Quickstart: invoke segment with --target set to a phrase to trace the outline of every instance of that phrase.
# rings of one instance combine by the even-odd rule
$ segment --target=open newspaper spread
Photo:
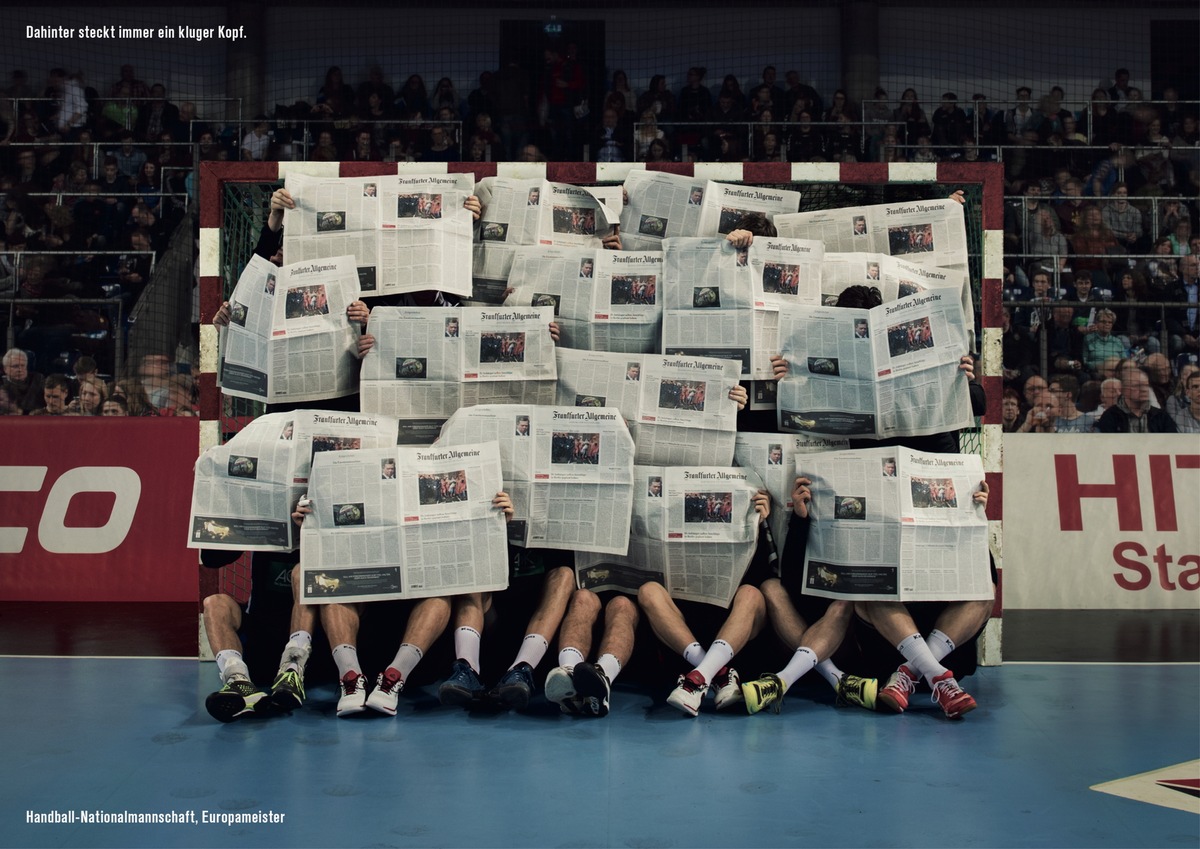
[[[777,403],[779,428],[783,431],[882,438],[907,435],[922,435],[967,427],[973,423],[966,378],[957,365],[969,347],[961,309],[953,289],[933,289],[867,310],[840,308],[796,306],[781,310],[781,351],[789,366],[788,375],[779,382]]]
[[[573,408],[521,405],[487,405],[461,409],[447,422],[435,447],[469,445],[492,440],[499,442],[505,489],[513,498],[514,516],[508,527],[510,543],[521,546],[624,554],[627,549],[633,495],[633,443],[620,411],[610,407]]]
[[[715,467],[672,467],[639,465],[634,468],[635,484],[632,528],[627,556],[617,557],[580,553],[575,557],[578,585],[595,591],[612,590],[635,594],[642,584],[652,580],[662,584],[673,598],[728,607],[756,551],[760,518],[754,510],[753,496],[763,485],[750,469]]]
[[[551,307],[517,308],[513,307],[403,308],[378,307],[372,311],[368,329],[377,340],[362,362],[361,407],[366,410],[397,416],[401,419],[399,441],[408,444],[430,444],[436,439],[442,425],[457,409],[481,404],[514,403],[550,404],[554,401],[556,372],[555,347],[548,328],[553,315]]]
[[[452,449],[419,448],[394,446],[316,455],[307,491],[313,506],[301,532],[301,598],[305,603],[358,602],[400,598],[419,598],[501,590],[507,587],[507,555],[503,514],[491,505],[493,497],[503,488],[498,448],[494,442]]]
[[[552,306],[561,329],[561,343],[564,347],[606,351],[645,352],[658,350],[662,310],[658,295],[663,269],[663,255],[656,251],[628,252],[589,248],[523,247],[516,249],[508,285],[513,289],[505,305]]]
[[[354,257],[345,256],[294,263],[280,268],[256,254],[245,267],[230,297],[230,323],[221,329],[219,341],[218,384],[225,394],[272,403],[311,401],[351,395],[358,390],[358,362],[356,354],[359,331],[346,317],[347,306],[360,296]]]
[[[976,455],[943,455],[915,451],[899,446],[804,455],[802,472],[812,480],[811,525],[804,567],[804,592],[823,597],[892,601],[946,601],[990,599],[993,592],[989,567],[987,520],[983,508],[975,504],[972,496],[984,478],[981,459]]]

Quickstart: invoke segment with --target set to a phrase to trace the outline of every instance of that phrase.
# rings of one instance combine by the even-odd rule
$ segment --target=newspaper
[[[596,591],[613,590],[634,594],[643,583],[656,580],[675,598],[728,607],[756,551],[760,520],[753,507],[753,496],[763,485],[749,468],[638,466],[634,467],[635,485],[632,528],[628,555],[621,557],[579,554],[575,557],[578,586]]]
[[[969,288],[966,268],[947,269],[920,265],[883,254],[860,252],[856,253],[826,253],[822,264],[821,301],[826,306],[834,305],[842,291],[853,285],[864,285],[878,288],[885,303],[932,289],[953,288],[956,298],[960,291]]]
[[[601,190],[537,179],[489,178],[480,181],[475,190],[484,206],[478,241],[474,247],[475,299],[495,303],[503,300],[517,248],[521,246],[546,245],[599,248],[602,239],[620,219],[621,203],[612,204],[614,193],[612,188]]]
[[[993,593],[989,565],[987,520],[983,508],[974,503],[973,494],[984,477],[981,459],[976,455],[942,455],[914,451],[900,446],[806,455],[802,472],[812,480],[811,525],[804,567],[805,592],[819,597],[893,601],[947,601],[991,599]]]
[[[557,370],[553,343],[549,331],[551,308],[463,307],[459,308],[379,307],[373,309],[368,327],[377,342],[363,359],[360,403],[363,410],[397,416],[400,420],[400,443],[429,445],[438,438],[441,426],[458,408],[486,404],[509,403],[550,404],[554,401]]]
[[[446,423],[436,447],[470,445],[493,439],[499,443],[505,488],[513,498],[515,515],[508,527],[510,543],[519,546],[625,554],[627,549],[633,496],[633,443],[619,410],[602,406],[588,409],[522,405],[489,405],[461,409]]]
[[[640,353],[658,350],[662,310],[658,295],[663,268],[663,255],[659,252],[620,252],[601,249],[521,247],[516,250],[509,281],[512,290],[504,304],[512,306],[552,306],[560,329],[560,345],[572,348]]]
[[[394,417],[366,412],[350,412],[315,410],[296,410],[288,415],[294,420],[292,479],[295,484],[302,485],[308,482],[312,459],[319,453],[391,446],[397,443],[398,420]]]
[[[364,296],[377,295],[379,258],[380,186],[397,179],[394,175],[356,178],[317,178],[289,171],[284,183],[296,206],[284,213],[283,257],[286,264],[349,255],[355,257],[360,289]]]
[[[473,192],[473,182],[470,174],[401,176],[381,185],[379,247],[380,269],[378,295],[436,290],[467,297],[472,295],[471,252],[474,220],[471,212],[462,205]]]
[[[274,403],[319,400],[350,395],[358,389],[357,325],[351,325],[345,312],[350,303],[360,297],[354,257],[347,256],[296,263],[280,267],[254,255],[243,271],[230,298],[231,322],[219,331],[218,384],[227,395]]]
[[[799,434],[739,433],[736,439],[734,461],[737,466],[751,469],[760,477],[771,496],[772,511],[769,521],[776,550],[782,555],[788,531],[792,509],[791,496],[795,479],[806,467],[806,455],[826,451],[849,450],[849,440],[845,438],[830,438]]]
[[[929,434],[967,427],[973,424],[966,379],[957,366],[968,345],[962,312],[953,291],[933,289],[867,310],[798,306],[781,311],[781,350],[790,370],[779,384],[777,401],[779,428],[784,431],[879,438]]]
[[[503,514],[490,504],[502,487],[498,447],[494,442],[451,450],[392,446],[316,456],[308,489],[313,511],[305,520],[301,535],[301,599],[306,603],[349,603],[401,598],[419,598],[501,590],[507,587],[507,555]]]
[[[732,462],[734,438],[737,424],[737,405],[728,395],[737,382],[738,365],[732,361],[707,358],[637,355],[558,349],[558,377],[557,404],[581,407],[602,406],[616,407],[626,420],[635,445],[635,463],[685,465],[702,463],[725,464]]]
[[[774,379],[769,358],[779,352],[779,310],[790,305],[820,303],[823,247],[811,241],[759,238],[747,249],[738,250],[723,238],[673,238],[665,241],[662,349],[665,353],[735,359],[741,362],[740,377],[747,379]]]
[[[627,250],[661,250],[664,239],[681,237],[714,236],[730,232],[738,220],[747,212],[763,212],[769,217],[778,214],[793,213],[799,208],[800,192],[733,184],[725,184],[661,172],[634,170],[629,172],[624,185],[629,200],[621,214],[622,245]]]
[[[252,551],[292,551],[297,547],[299,530],[289,518],[293,507],[304,491],[303,483],[295,483],[293,469],[293,413],[275,413],[260,416],[249,423],[226,444],[207,449],[196,461],[190,512],[188,547]]]

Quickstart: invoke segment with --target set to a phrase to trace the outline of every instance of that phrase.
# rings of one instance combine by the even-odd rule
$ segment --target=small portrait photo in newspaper
[[[445,319],[445,325],[444,334],[445,338],[459,338],[459,317],[449,317]]]
[[[662,497],[662,478],[659,476],[652,476],[648,478],[647,485],[647,495],[650,497]]]
[[[530,430],[530,419],[528,415],[517,415],[515,422],[515,435],[519,437],[525,437],[529,436]]]
[[[392,480],[396,479],[396,462],[394,458],[386,458],[381,461],[381,479],[386,480]]]

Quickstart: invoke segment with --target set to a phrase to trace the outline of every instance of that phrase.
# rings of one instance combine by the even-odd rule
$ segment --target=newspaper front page
[[[289,518],[293,507],[303,493],[304,485],[294,480],[293,459],[293,413],[274,413],[257,417],[225,444],[207,449],[196,461],[189,524],[188,547],[252,551],[292,551],[297,547],[299,530]]]
[[[698,228],[697,236],[714,236],[727,234],[736,228],[738,221],[747,214],[756,212],[765,214],[768,220],[780,215],[796,213],[799,208],[801,194],[795,191],[741,184],[725,184],[709,181],[706,186]]]
[[[967,336],[959,303],[952,289],[935,289],[866,310],[797,306],[781,310],[781,349],[790,371],[779,383],[777,401],[779,426],[782,431],[881,438],[935,433],[971,426],[972,420],[966,377],[957,369],[960,357],[967,352]]]
[[[244,269],[230,298],[231,323],[219,330],[218,384],[225,394],[269,403],[298,402],[340,397],[357,392],[359,366],[356,354],[359,331],[346,317],[347,306],[360,296],[354,258],[349,256],[295,263],[281,268],[255,255]]]
[[[654,355],[634,356],[610,353],[558,349],[559,372],[557,404],[582,407],[615,406],[625,418],[635,444],[635,463],[645,464],[693,465],[703,462],[718,464],[732,462],[738,406],[728,395],[737,382],[737,363],[709,358]]]
[[[376,295],[437,290],[466,297],[472,294],[472,265],[473,215],[462,205],[473,192],[473,181],[470,174],[441,174],[437,175],[405,175],[381,186],[379,246],[379,284]]]
[[[485,439],[499,442],[505,488],[513,497],[515,515],[508,528],[510,542],[519,546],[625,554],[627,549],[633,494],[633,443],[620,411],[610,407],[561,407],[518,405],[485,405],[461,409],[448,420],[435,447],[471,445]]]
[[[578,586],[596,591],[615,590],[635,595],[642,584],[652,580],[662,584],[673,598],[728,607],[756,551],[760,520],[753,507],[753,496],[763,486],[757,476],[749,469],[714,467],[674,467],[637,465],[634,469],[633,521],[628,554],[622,558],[579,553],[575,558]]]
[[[954,601],[991,599],[993,592],[989,566],[987,518],[983,507],[975,504],[972,496],[985,476],[978,455],[945,455],[920,452],[897,446],[805,455],[803,472],[813,481],[810,513],[812,520],[804,567],[805,592],[821,597],[889,601]]]
[[[483,404],[510,403],[553,404],[557,372],[554,345],[549,332],[552,308],[463,307],[459,308],[400,308],[378,307],[371,314],[369,328],[377,343],[363,359],[361,405],[364,410],[400,417],[400,443],[429,445],[436,440],[443,424],[458,408]]]
[[[350,255],[355,258],[360,289],[364,297],[378,293],[379,240],[381,188],[397,181],[395,175],[357,178],[318,178],[289,171],[284,183],[295,204],[295,208],[284,212],[283,256],[285,264]]]
[[[849,450],[849,440],[845,438],[831,438],[800,434],[737,433],[734,461],[737,466],[751,469],[760,477],[771,496],[772,511],[769,521],[777,553],[782,554],[786,540],[792,509],[791,496],[795,478],[804,473],[806,455],[827,451]]]
[[[502,488],[498,446],[491,442],[473,446],[447,450],[393,446],[318,455],[314,461],[308,490],[313,512],[306,518],[301,534],[301,599],[306,603],[350,603],[402,598],[422,598],[501,590],[507,587],[507,555],[503,514],[492,506],[492,499]]]
[[[292,482],[301,486],[308,482],[312,461],[319,453],[392,446],[396,444],[398,421],[395,417],[364,412],[350,412],[315,410],[296,410],[289,414],[293,421],[292,438],[293,445]]]

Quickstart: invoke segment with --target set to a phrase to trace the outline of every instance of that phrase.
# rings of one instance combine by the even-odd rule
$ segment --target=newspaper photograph
[[[470,174],[402,175],[381,186],[380,211],[378,288],[371,294],[384,295],[434,290],[470,297],[472,293],[472,249],[474,222],[472,214],[462,206],[473,191],[473,182]]]
[[[284,212],[283,258],[286,264],[350,255],[354,257],[361,291],[367,297],[377,290],[381,187],[397,179],[394,175],[357,178],[319,178],[289,171],[284,183],[295,204],[295,208]]]
[[[759,518],[753,507],[753,496],[763,485],[750,469],[715,467],[675,467],[640,465],[634,467],[633,519],[628,555],[617,557],[581,553],[575,558],[578,585],[595,591],[614,590],[632,594],[646,581],[657,581],[665,587],[673,598],[728,607],[754,556],[759,532]]]
[[[934,289],[867,310],[800,306],[786,308],[780,312],[781,351],[790,371],[779,383],[777,404],[779,426],[782,431],[881,438],[935,433],[967,427],[973,423],[966,378],[958,369],[959,358],[968,351],[966,330],[956,293],[947,289]]]
[[[737,227],[738,222],[749,213],[764,213],[769,220],[779,215],[796,214],[800,204],[801,192],[742,184],[726,184],[709,181],[706,185],[697,232],[697,236],[714,236],[727,234]]]
[[[441,449],[392,446],[317,455],[307,489],[313,511],[305,520],[301,533],[301,599],[306,603],[350,603],[391,599],[420,598],[502,590],[507,586],[508,572],[504,514],[493,507],[491,501],[502,488],[498,446],[493,442],[455,449]]]
[[[508,527],[510,543],[519,546],[625,554],[628,545],[633,493],[633,443],[620,411],[611,407],[566,407],[519,405],[486,405],[460,409],[447,422],[435,447],[470,446],[487,439],[499,442],[505,489],[512,495],[515,514]]]
[[[918,264],[947,268],[966,268],[968,261],[964,206],[953,200],[945,199],[850,207],[776,215],[774,222],[780,237],[817,240],[824,243],[826,251],[840,253],[867,252],[899,257]]]
[[[219,329],[218,384],[227,395],[274,403],[308,401],[340,397],[354,393],[358,389],[357,325],[351,325],[345,313],[349,304],[360,296],[353,257],[346,256],[279,266],[254,255],[243,271],[230,297],[230,324]]]
[[[987,518],[983,507],[974,503],[973,495],[984,478],[981,459],[976,455],[947,455],[918,452],[898,445],[853,451],[820,453],[804,457],[804,474],[812,480],[811,525],[804,567],[805,592],[822,597],[890,601],[950,601],[991,599],[993,592],[989,563]]]
[[[802,434],[737,433],[734,460],[737,466],[750,469],[758,475],[771,497],[772,511],[769,521],[777,554],[782,554],[788,531],[792,509],[791,496],[795,479],[806,467],[806,455],[823,452],[849,450],[848,438],[824,437]]]
[[[437,438],[441,426],[458,408],[480,404],[512,403],[553,404],[557,370],[554,345],[549,332],[551,308],[463,307],[459,308],[377,307],[371,314],[369,328],[377,343],[362,360],[361,409],[401,418],[401,442],[429,444]]]
[[[299,543],[299,531],[289,516],[304,491],[304,485],[295,481],[293,472],[294,418],[292,413],[272,413],[257,417],[225,444],[207,449],[196,461],[190,512],[188,547],[252,551],[293,551]]]

